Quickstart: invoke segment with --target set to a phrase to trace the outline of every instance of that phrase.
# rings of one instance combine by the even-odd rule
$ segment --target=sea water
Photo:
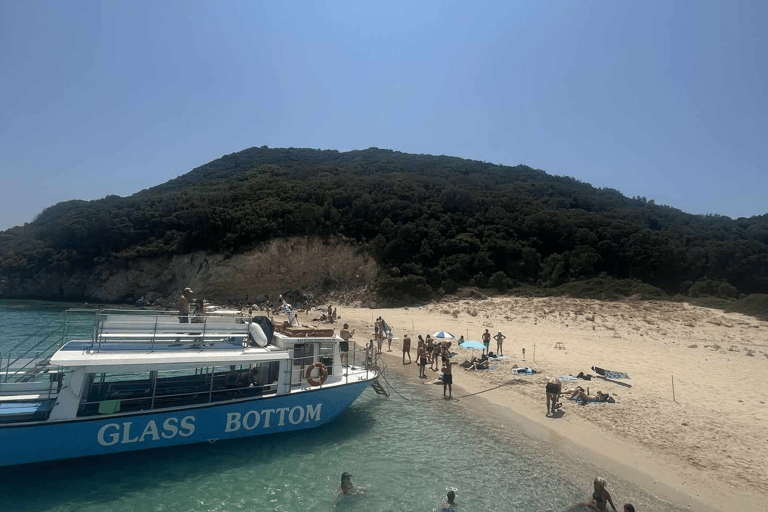
[[[432,390],[388,372],[387,381],[397,392],[386,398],[367,390],[334,422],[312,430],[233,440],[0,469],[0,511],[315,511],[441,511],[448,490],[456,491],[457,511],[561,511],[590,498],[594,476],[601,475],[611,483],[609,489],[618,507],[630,500],[640,511],[681,511],[624,480],[522,433],[514,423],[504,424],[477,416],[457,402],[434,399]],[[0,353],[4,354],[15,344],[42,328],[59,324],[65,305],[53,303],[0,301]],[[336,499],[342,472],[351,473],[353,484],[364,492],[348,498]],[[3,437],[0,429],[0,444],[14,441]]]

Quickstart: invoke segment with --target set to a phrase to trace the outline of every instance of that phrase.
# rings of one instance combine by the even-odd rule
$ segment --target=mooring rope
[[[477,392],[457,397],[459,399],[474,396],[506,386],[511,383],[507,382],[497,386]],[[407,401],[413,400],[406,397],[399,393],[395,387],[388,381],[384,373],[385,367],[381,370],[380,375],[384,380],[392,391],[402,398]],[[434,401],[439,399],[431,398],[425,398],[425,401]]]

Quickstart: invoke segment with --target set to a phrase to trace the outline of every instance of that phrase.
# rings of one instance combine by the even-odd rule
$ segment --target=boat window
[[[211,368],[186,368],[188,369],[158,370],[156,374],[155,393],[152,408],[155,409],[203,403],[209,402],[209,396]]]
[[[150,371],[135,373],[130,372],[122,373],[109,373],[91,374],[87,376],[88,387],[85,400],[81,403],[78,416],[98,414],[103,414],[105,410],[111,410],[119,406],[121,412],[135,411],[149,409],[151,405],[152,393],[152,381]]]
[[[294,345],[294,349],[293,362],[294,366],[299,366],[303,367],[313,364],[315,352],[316,352],[314,343],[307,343],[303,344],[298,344]]]
[[[333,361],[334,353],[334,349],[335,343],[320,343],[320,361],[327,367],[329,374],[332,374]]]
[[[280,365],[279,361],[266,362],[242,365],[223,365],[212,367],[179,369],[137,373],[107,373],[87,375],[87,391],[77,416],[84,416],[172,408],[272,394],[276,392]]]

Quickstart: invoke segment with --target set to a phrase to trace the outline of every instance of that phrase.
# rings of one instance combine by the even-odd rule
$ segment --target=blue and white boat
[[[346,343],[332,331],[299,326],[288,309],[290,321],[275,327],[268,317],[239,318],[216,316],[194,317],[192,323],[180,323],[178,317],[154,311],[67,311],[68,318],[89,319],[89,335],[70,335],[75,323],[66,321],[63,336],[41,354],[33,354],[31,348],[18,356],[0,355],[0,466],[4,466],[188,444],[314,428],[334,420],[371,384],[380,395],[387,392],[378,384],[375,362],[364,356],[356,365],[355,351],[346,353]]]

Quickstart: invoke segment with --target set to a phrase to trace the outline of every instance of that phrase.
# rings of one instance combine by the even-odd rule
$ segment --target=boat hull
[[[292,431],[317,427],[335,419],[361,394],[371,381],[367,379],[358,382],[310,390],[272,397],[261,397],[245,401],[223,403],[157,413],[100,416],[95,418],[0,427],[0,466],[5,466],[164,447]]]

